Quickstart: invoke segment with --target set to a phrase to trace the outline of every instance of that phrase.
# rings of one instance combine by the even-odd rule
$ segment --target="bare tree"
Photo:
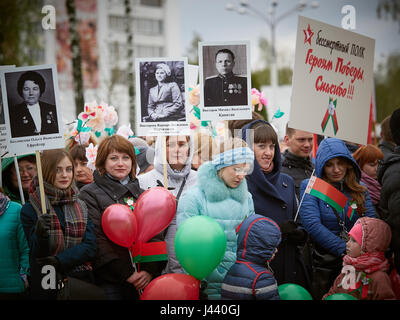
[[[0,65],[15,65],[19,66],[43,63],[40,59],[40,52],[44,50],[39,40],[40,36],[43,32],[41,21],[43,17],[41,13],[41,9],[43,5],[41,0],[21,1],[23,0],[0,0]]]
[[[134,80],[133,59],[134,55],[133,50],[133,34],[132,29],[131,4],[131,0],[124,0],[125,10],[126,24],[127,46],[128,73],[129,100],[129,111],[131,127],[135,133],[135,93]]]
[[[379,19],[383,18],[387,20],[389,18],[390,18],[394,21],[398,21],[399,23],[399,33],[400,31],[400,0],[379,0],[379,2],[376,11],[377,11],[377,15]]]
[[[79,34],[77,28],[77,22],[76,13],[75,0],[66,0],[66,5],[68,17],[69,24],[70,44],[72,59],[73,78],[75,99],[75,104],[76,106],[75,111],[77,116],[80,112],[79,110],[83,109],[84,103],[83,86],[83,82],[81,64],[81,58],[80,39]]]

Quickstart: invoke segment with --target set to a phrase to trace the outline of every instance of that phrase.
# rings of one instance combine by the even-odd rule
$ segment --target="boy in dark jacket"
[[[279,300],[278,286],[273,274],[269,267],[269,263],[273,258],[276,252],[281,239],[281,232],[277,224],[273,220],[257,214],[253,214],[245,220],[239,227],[237,257],[235,264],[229,270],[222,284],[221,298],[224,300]]]

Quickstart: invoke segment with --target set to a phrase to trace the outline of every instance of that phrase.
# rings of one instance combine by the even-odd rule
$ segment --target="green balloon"
[[[358,300],[357,298],[349,294],[343,293],[338,293],[334,294],[328,296],[323,300]]]
[[[278,286],[278,290],[281,300],[312,300],[312,296],[310,294],[306,289],[299,285],[291,283],[286,283]]]
[[[220,263],[224,255],[226,247],[226,237],[224,232],[220,225],[212,218],[205,216],[197,216],[186,219],[178,229],[175,238],[175,254],[182,267],[192,276],[200,280],[208,276]]]

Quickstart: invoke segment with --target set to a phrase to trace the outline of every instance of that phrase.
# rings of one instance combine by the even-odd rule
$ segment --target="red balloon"
[[[137,223],[136,218],[132,211],[126,206],[121,204],[113,204],[107,207],[102,216],[102,227],[106,235],[110,240],[119,245],[127,248],[131,247],[135,239],[137,232]]]
[[[136,241],[146,242],[169,226],[176,212],[176,201],[173,195],[163,187],[154,187],[147,190],[140,195],[136,203],[134,211],[138,224],[138,233]]]
[[[183,274],[171,274],[173,273],[160,276],[151,281],[144,290],[140,298],[142,300],[199,300],[199,291],[200,281],[189,275]]]

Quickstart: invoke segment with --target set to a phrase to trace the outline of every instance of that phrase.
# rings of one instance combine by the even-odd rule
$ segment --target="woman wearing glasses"
[[[210,300],[220,299],[221,289],[222,282],[227,272],[236,260],[236,255],[237,239],[236,230],[245,218],[254,213],[253,201],[251,195],[248,191],[246,182],[244,178],[251,168],[254,158],[254,153],[243,140],[237,138],[224,141],[222,152],[214,156],[212,161],[202,164],[198,170],[197,180],[197,184],[182,195],[178,204],[177,215],[177,222],[178,228],[188,218],[199,215],[209,216],[217,221],[223,229],[226,235],[227,243],[225,254],[221,262],[207,278],[207,287],[205,292]]]
[[[95,257],[96,249],[96,240],[93,223],[91,222],[86,204],[81,200],[77,198],[78,191],[73,182],[74,176],[74,167],[72,159],[68,152],[62,149],[45,150],[41,157],[46,208],[47,213],[43,213],[37,175],[34,177],[29,194],[29,201],[21,208],[21,219],[25,234],[30,250],[30,282],[32,299],[57,299],[56,280],[50,270],[55,270],[62,280],[67,276],[74,277],[89,283],[93,283],[92,269],[89,262]]]
[[[8,158],[2,158],[2,176],[3,188],[5,193],[10,199],[12,201],[22,204],[22,200],[20,194],[18,184],[18,180],[13,156]],[[17,156],[21,183],[25,201],[27,201],[29,196],[28,192],[33,178],[37,174],[36,159],[35,154],[29,154],[25,155]]]

